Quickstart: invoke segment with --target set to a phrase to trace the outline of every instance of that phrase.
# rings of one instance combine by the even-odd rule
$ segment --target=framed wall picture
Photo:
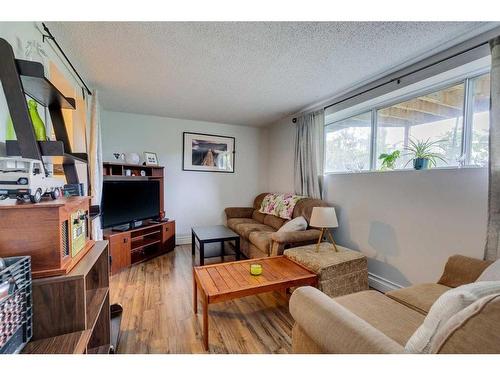
[[[235,138],[232,137],[197,133],[183,132],[183,170],[188,171],[213,172],[234,173],[235,145]]]
[[[157,154],[152,152],[144,152],[144,156],[145,164],[148,165],[158,166],[158,161]]]

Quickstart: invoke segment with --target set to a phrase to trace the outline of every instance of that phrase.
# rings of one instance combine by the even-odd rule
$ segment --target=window
[[[433,90],[420,89],[419,93],[398,101],[386,98],[359,105],[351,109],[344,109],[337,113],[332,112],[327,119],[332,122],[325,125],[325,173],[338,172],[351,172],[383,169],[381,155],[399,151],[400,155],[391,167],[395,169],[414,168],[405,149],[411,140],[436,142],[433,152],[440,153],[444,161],[436,160],[436,167],[485,166],[488,160],[490,74],[474,75],[445,85],[438,86]],[[358,109],[363,113],[352,116]]]
[[[371,112],[368,112],[340,121],[333,123],[325,127],[325,172],[353,171],[370,170],[370,164],[371,123]]]
[[[25,161],[21,161],[13,159],[6,159],[0,158],[0,171],[9,172],[17,172],[28,173],[29,171],[29,163]]]
[[[388,154],[396,150],[400,151],[402,156],[396,163],[396,168],[412,168],[404,151],[410,139],[417,141],[424,141],[429,140],[437,143],[435,148],[437,152],[441,153],[446,161],[437,160],[437,166],[449,166],[458,165],[462,152],[463,113],[464,95],[464,84],[460,84],[425,95],[378,110],[377,113],[377,167],[380,168],[381,162],[378,157],[382,153]]]
[[[41,167],[40,163],[33,163],[33,175],[37,175],[41,173]]]
[[[486,74],[471,80],[472,100],[472,114],[469,159],[469,164],[483,166],[488,164],[488,157],[489,120],[490,85],[490,74]]]

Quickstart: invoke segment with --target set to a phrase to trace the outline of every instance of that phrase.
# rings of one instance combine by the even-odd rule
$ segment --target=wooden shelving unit
[[[111,273],[114,274],[127,267],[132,264],[142,262],[150,259],[156,256],[172,251],[175,247],[175,221],[171,221],[159,223],[147,223],[142,227],[122,232],[117,232],[110,230],[104,230],[104,238],[110,241],[111,265]]]
[[[98,241],[72,271],[65,275],[33,280],[33,337],[22,353],[38,354],[91,353],[109,353],[111,336],[110,327],[109,276],[109,254],[107,241]]]
[[[87,153],[75,153],[69,154],[65,152],[63,141],[36,141],[41,151],[43,160],[47,163],[58,164],[81,163],[87,163]],[[6,153],[10,156],[21,156],[21,152],[18,141],[6,140]]]
[[[155,180],[159,182],[160,194],[160,206],[162,211],[161,214],[164,214],[163,208],[164,208],[164,166],[151,166],[132,164],[128,164],[112,162],[103,162],[103,176],[104,180]],[[126,176],[126,170],[130,170],[132,175],[130,176]],[[141,176],[141,171],[143,172],[144,176]]]
[[[92,331],[90,330],[85,330],[62,335],[45,339],[33,341],[29,342],[23,351],[23,353],[30,354],[85,354],[87,351],[87,344],[89,341]]]
[[[75,163],[87,163],[87,155],[83,153],[73,153],[62,113],[62,109],[76,109],[75,99],[66,97],[45,77],[44,68],[41,63],[16,59],[11,45],[5,40],[0,37],[0,79],[18,141],[7,141],[7,156],[20,156],[26,158],[37,159],[44,163],[59,164],[63,166],[66,179],[68,184],[78,184],[79,180]],[[50,114],[55,135],[57,140],[37,142],[26,102],[25,95],[29,96],[48,109]]]
[[[20,76],[25,93],[44,106],[48,107],[53,106],[57,106],[64,109],[76,109],[76,104],[74,98],[65,97],[45,76],[43,65],[40,63],[24,60],[16,59],[16,66]]]

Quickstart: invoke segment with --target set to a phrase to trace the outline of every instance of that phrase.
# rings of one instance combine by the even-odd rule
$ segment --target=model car
[[[64,182],[60,179],[50,176],[45,169],[41,160],[15,157],[0,157],[0,200],[11,198],[38,203],[44,195],[50,195],[52,199],[56,199],[61,195]]]

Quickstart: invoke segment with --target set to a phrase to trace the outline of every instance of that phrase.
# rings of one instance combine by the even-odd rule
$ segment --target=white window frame
[[[470,164],[471,154],[472,131],[473,109],[473,89],[471,81],[490,72],[490,67],[483,67],[435,83],[386,100],[382,100],[371,105],[359,105],[359,109],[350,113],[349,109],[343,110],[346,114],[331,121],[326,122],[325,117],[325,128],[330,125],[364,113],[371,112],[371,128],[370,157],[370,169],[358,173],[377,172],[381,172],[377,168],[377,111],[405,101],[413,99],[460,84],[464,84],[463,121],[461,147],[461,155],[465,155],[464,166],[450,166],[431,168],[434,169],[447,169],[470,168],[478,167]],[[344,171],[335,171],[333,172],[324,172],[324,175],[333,174],[349,174],[354,172]],[[323,160],[326,160],[326,152],[327,154],[326,142],[324,142]],[[404,169],[394,169],[397,171],[406,171],[411,169],[406,168]],[[325,171],[326,164],[322,167]],[[326,131],[324,136],[326,139]]]

